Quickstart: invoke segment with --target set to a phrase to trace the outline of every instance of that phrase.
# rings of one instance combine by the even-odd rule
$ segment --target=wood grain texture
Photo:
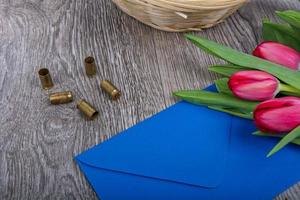
[[[206,87],[217,76],[207,71],[207,65],[219,63],[218,60],[202,52],[183,39],[183,34],[161,32],[148,27],[125,15],[108,0],[0,0],[0,7],[0,130],[0,199],[96,199],[96,196],[73,160],[74,156],[174,103],[175,99],[171,97],[171,92],[178,89]],[[223,23],[216,27],[197,34],[249,53],[260,40],[261,18],[267,17],[277,22],[273,10],[300,9],[299,1],[253,0]],[[38,66],[46,66],[51,72],[55,87],[50,91],[73,90],[76,99],[85,98],[99,109],[100,117],[94,122],[86,121],[76,109],[74,103],[58,106],[50,106],[47,97],[47,92],[41,90],[37,74]],[[120,101],[114,102],[98,90],[100,79],[111,79],[124,93]],[[83,58],[88,55],[92,55],[96,58],[98,74],[96,78],[90,79],[84,75]],[[277,199],[300,199],[300,183],[281,195]]]

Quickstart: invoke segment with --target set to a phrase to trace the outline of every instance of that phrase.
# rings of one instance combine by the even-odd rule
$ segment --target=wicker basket
[[[197,30],[197,31],[202,29],[211,27],[223,21],[223,20],[234,12],[248,0],[113,0],[114,3],[122,10],[126,13],[144,23],[148,25],[161,30],[175,32]]]

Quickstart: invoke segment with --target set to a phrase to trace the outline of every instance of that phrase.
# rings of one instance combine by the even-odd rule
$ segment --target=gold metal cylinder
[[[53,87],[54,86],[53,83],[49,70],[46,68],[41,68],[38,72],[39,76],[42,86],[43,89],[47,90]]]
[[[83,113],[84,113],[87,118],[91,120],[95,119],[98,115],[98,111],[91,105],[89,103],[82,99],[77,102],[77,108]]]
[[[96,73],[96,68],[95,59],[93,57],[89,56],[90,57],[85,58],[85,66],[86,74],[91,77],[92,75],[93,77]]]
[[[73,101],[73,95],[71,91],[64,91],[66,92],[61,92],[53,93],[49,95],[49,99],[51,104],[55,105],[68,103]]]
[[[121,94],[121,93],[116,86],[114,86],[111,82],[107,80],[103,80],[102,82],[101,80],[100,86],[105,92],[109,94],[110,97],[114,100],[116,100],[120,98]]]

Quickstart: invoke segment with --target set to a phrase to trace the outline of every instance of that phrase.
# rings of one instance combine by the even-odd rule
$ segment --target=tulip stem
[[[280,83],[280,91],[281,93],[289,95],[300,96],[300,90],[297,89],[291,86],[286,84]]]

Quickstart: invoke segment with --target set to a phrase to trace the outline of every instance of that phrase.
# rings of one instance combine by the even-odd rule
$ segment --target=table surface
[[[220,61],[200,51],[184,39],[182,33],[169,33],[156,30],[142,24],[123,13],[108,0],[1,0],[0,5],[0,128],[0,199],[97,199],[95,194],[73,160],[74,156],[127,128],[171,105],[176,101],[171,95],[171,91],[187,88],[201,88],[210,84],[217,76],[206,69],[208,65],[220,63]],[[196,33],[245,52],[250,52],[260,40],[261,20],[266,17],[278,22],[274,14],[274,10],[300,9],[300,3],[296,0],[285,1],[269,0],[253,0],[223,23],[213,28]],[[40,66],[46,66],[51,72],[55,86],[50,92],[65,90],[73,91],[76,99],[85,98],[99,109],[100,116],[93,122],[85,120],[75,107],[75,102],[66,105],[50,106],[47,98],[48,92],[41,90],[37,72]],[[104,79],[112,80],[124,92],[122,97],[118,102],[113,102],[99,90],[99,82]],[[98,72],[96,78],[90,79],[84,74],[83,60],[89,54],[96,58]],[[300,199],[300,183],[279,196],[277,199]]]

